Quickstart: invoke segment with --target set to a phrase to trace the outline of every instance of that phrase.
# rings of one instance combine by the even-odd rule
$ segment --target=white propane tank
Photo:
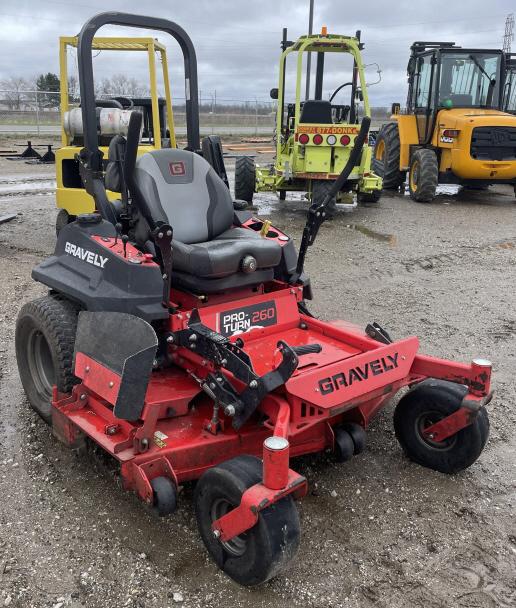
[[[100,135],[127,135],[129,121],[132,110],[124,110],[116,108],[97,108],[97,119],[100,130]],[[75,108],[64,113],[63,123],[64,129],[66,134],[71,137],[82,136],[83,134],[82,113],[81,108]]]

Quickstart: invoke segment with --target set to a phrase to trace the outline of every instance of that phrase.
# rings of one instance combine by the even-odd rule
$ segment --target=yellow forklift
[[[503,111],[503,98],[506,56],[501,50],[465,49],[452,42],[414,42],[407,70],[409,87],[406,111],[402,115],[399,104],[393,104],[393,114],[390,121],[382,127],[377,137],[373,158],[373,171],[383,178],[383,188],[396,190],[404,184],[408,173],[408,185],[411,198],[418,202],[431,202],[435,196],[438,183],[456,184],[475,189],[481,189],[493,184],[516,184],[516,117]]]
[[[107,99],[96,99],[97,124],[99,129],[100,148],[106,162],[108,158],[109,142],[117,135],[126,135],[130,116],[133,110],[139,110],[143,116],[143,123],[138,154],[165,147],[176,147],[173,111],[168,73],[166,47],[153,37],[96,37],[93,41],[92,47],[94,51],[121,51],[146,53],[148,57],[150,96],[137,98],[120,96]],[[61,140],[62,146],[56,153],[56,178],[57,182],[56,201],[58,212],[56,223],[56,232],[81,213],[92,213],[95,209],[94,199],[85,191],[79,172],[79,163],[77,156],[84,144],[80,100],[71,98],[68,89],[69,76],[68,63],[68,53],[70,49],[77,49],[78,37],[60,37],[60,72]],[[157,87],[158,75],[156,61],[157,55],[161,66],[164,97],[159,96]],[[108,198],[113,201],[119,198],[119,193],[108,192]]]

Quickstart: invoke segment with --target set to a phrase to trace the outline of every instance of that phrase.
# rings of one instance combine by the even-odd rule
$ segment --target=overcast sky
[[[283,26],[289,28],[289,40],[307,32],[309,0],[230,0],[99,0],[0,0],[0,80],[15,75],[29,77],[44,72],[58,72],[58,36],[76,34],[89,17],[104,10],[143,13],[176,21],[190,34],[197,51],[199,80],[203,98],[209,98],[216,89],[218,99],[251,100],[267,100],[270,88],[277,85],[279,46]],[[372,105],[389,105],[393,101],[404,101],[406,94],[405,72],[410,44],[415,40],[451,40],[463,46],[501,48],[506,15],[516,8],[511,0],[416,0],[392,2],[373,0],[367,2],[339,0],[315,0],[314,32],[326,24],[330,33],[351,34],[360,28],[365,45],[364,60],[367,64],[379,63],[382,72],[381,83],[371,86],[369,92]],[[99,77],[116,72],[124,72],[144,81],[147,73],[142,62],[111,53],[95,59],[95,69]],[[178,47],[163,34],[158,36],[169,48],[173,90],[183,95]],[[346,66],[332,63],[327,73],[325,93],[347,79]],[[372,66],[367,70],[369,82],[377,81],[376,66]],[[129,30],[101,29],[101,34],[127,34]]]

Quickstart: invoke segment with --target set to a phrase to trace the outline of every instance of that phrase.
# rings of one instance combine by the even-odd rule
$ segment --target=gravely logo
[[[318,385],[321,394],[326,395],[352,385],[355,382],[361,382],[373,376],[377,376],[388,372],[398,367],[398,359],[399,355],[397,352],[392,355],[373,360],[364,364],[362,367],[358,366],[352,368],[346,371],[338,373],[330,377],[320,379]]]
[[[98,267],[103,268],[108,260],[108,258],[100,255],[88,250],[69,242],[66,242],[65,247],[65,252],[70,255],[78,258],[90,264]]]

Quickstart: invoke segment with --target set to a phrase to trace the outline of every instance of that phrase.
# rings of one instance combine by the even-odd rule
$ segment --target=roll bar
[[[183,54],[184,61],[187,135],[188,148],[193,151],[200,149],[197,68],[196,54],[192,41],[183,28],[170,20],[120,12],[104,12],[94,16],[85,23],[78,36],[78,64],[83,127],[84,133],[84,145],[87,151],[89,169],[95,172],[102,170],[102,155],[98,148],[98,138],[94,88],[92,57],[92,44],[95,33],[104,25],[116,25],[162,31],[171,35],[179,44]]]

